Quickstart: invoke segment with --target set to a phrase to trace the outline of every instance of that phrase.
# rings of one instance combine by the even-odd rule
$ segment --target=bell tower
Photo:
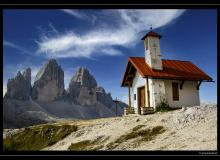
[[[152,31],[152,27],[151,26],[151,31],[146,34],[141,40],[144,40],[145,56],[145,60],[148,65],[153,69],[159,70],[163,70],[162,61],[161,61],[160,44],[160,39],[162,36],[157,33]]]

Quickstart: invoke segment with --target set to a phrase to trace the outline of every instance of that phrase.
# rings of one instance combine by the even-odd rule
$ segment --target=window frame
[[[172,97],[173,101],[179,101],[179,86],[178,82],[172,82]]]

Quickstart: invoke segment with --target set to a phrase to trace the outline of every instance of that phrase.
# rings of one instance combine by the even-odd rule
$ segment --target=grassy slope
[[[3,147],[4,151],[11,150],[40,150],[46,147],[54,144],[64,138],[71,133],[77,131],[77,126],[73,125],[63,125],[59,126],[55,125],[39,125],[35,126],[26,128],[22,131],[15,134],[16,135],[6,137],[3,142]]]

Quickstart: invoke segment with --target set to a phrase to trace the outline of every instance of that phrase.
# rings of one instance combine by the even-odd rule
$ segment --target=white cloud
[[[58,34],[59,33],[57,29],[54,27],[52,23],[49,23],[49,27],[51,28],[53,32]]]
[[[117,15],[117,20],[113,22],[105,21],[102,26],[97,26],[93,29],[85,32],[81,34],[70,31],[68,33],[58,34],[49,37],[44,34],[38,42],[38,53],[44,54],[48,57],[56,57],[60,58],[71,57],[85,57],[89,58],[96,55],[109,55],[114,56],[123,54],[115,48],[115,46],[130,47],[135,46],[139,42],[142,35],[139,35],[140,33],[149,29],[152,24],[154,29],[167,25],[182,14],[185,10],[163,9],[160,10],[113,10],[105,12],[102,11],[106,17],[116,17]],[[64,11],[75,16],[75,17],[82,18],[86,15],[78,11],[68,10]],[[116,27],[111,27],[114,22]]]
[[[82,19],[86,19],[89,17],[87,16],[84,14],[83,14],[77,10],[75,9],[76,10],[70,9],[61,9],[61,11],[70,15],[76,18]]]
[[[3,42],[3,46],[8,47],[10,47],[18,50],[18,52],[19,50],[21,54],[26,54],[24,53],[31,55],[32,55],[32,53],[24,48],[16,44],[9,42],[5,40]]]
[[[95,23],[97,19],[98,18],[94,15],[90,13],[86,14],[85,14],[77,9],[62,9],[59,11],[61,11],[75,18],[81,19],[82,20],[86,20],[92,23],[92,24],[96,24]]]

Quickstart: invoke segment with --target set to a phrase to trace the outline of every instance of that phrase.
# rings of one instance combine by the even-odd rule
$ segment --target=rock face
[[[99,87],[98,86],[95,90],[96,96],[97,101],[98,101],[105,105],[110,107],[114,105],[114,103],[110,93],[106,93],[104,89],[105,88]]]
[[[32,91],[32,97],[34,100],[45,101],[52,101],[57,99],[62,98],[64,91],[64,73],[62,69],[57,63],[55,59],[50,59],[49,62],[44,65],[37,74],[35,80]]]
[[[30,85],[31,88],[31,69],[29,68],[27,68],[22,74],[24,78]]]
[[[31,69],[29,68],[27,68],[22,74],[27,83],[29,94],[30,96],[31,94]]]
[[[78,85],[83,86],[89,89],[91,89],[97,86],[97,83],[95,79],[89,72],[86,68],[82,67],[80,67],[72,78],[70,83],[70,87],[72,85]]]
[[[68,89],[69,96],[72,100],[78,104],[83,105],[93,105],[99,102],[100,103],[104,104],[105,106],[110,107],[113,105],[114,105],[113,102],[111,95],[106,93],[103,87],[97,86],[97,83],[95,79],[89,72],[86,68],[80,67],[72,78]]]
[[[19,100],[29,100],[31,91],[31,70],[32,69],[28,68],[23,73],[22,75],[20,71],[19,71],[16,76],[17,77],[8,80],[7,87],[7,93],[5,94],[5,98],[11,98]]]

